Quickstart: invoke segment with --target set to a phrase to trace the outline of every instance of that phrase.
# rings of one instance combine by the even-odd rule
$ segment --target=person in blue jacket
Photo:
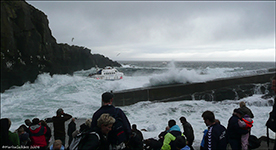
[[[208,128],[208,130],[206,134],[206,136],[204,136],[204,145],[203,149],[206,150],[226,150],[227,143],[226,134],[226,128],[222,125],[216,122],[215,120],[215,116],[213,112],[206,110],[208,111],[203,112],[202,117],[204,121],[204,122]]]

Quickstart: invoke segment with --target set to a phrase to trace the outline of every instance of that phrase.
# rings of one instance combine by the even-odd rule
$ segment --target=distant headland
[[[71,46],[65,43],[57,43],[55,38],[52,35],[49,26],[49,22],[46,15],[41,11],[32,6],[23,0],[20,1],[16,0],[5,0],[1,2],[1,93],[13,86],[20,86],[27,82],[34,82],[38,75],[42,73],[59,74],[73,74],[74,71],[89,69],[96,66],[100,67],[111,66],[121,66],[119,63],[99,54],[92,54],[90,49],[80,46]]]

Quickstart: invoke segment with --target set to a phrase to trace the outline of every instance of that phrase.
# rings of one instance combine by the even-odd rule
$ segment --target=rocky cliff
[[[76,46],[70,46],[67,44],[60,44],[56,43],[56,39],[52,36],[47,17],[44,13],[22,0],[5,0],[1,2],[1,92],[2,92],[14,85],[18,86],[23,85],[26,81],[34,82],[39,73],[49,72],[51,75],[56,74],[71,74],[75,71],[84,69],[89,69],[94,66],[103,67],[107,65],[112,66],[121,66],[120,64],[111,60],[110,59],[98,54],[91,54],[91,50],[84,47]]]

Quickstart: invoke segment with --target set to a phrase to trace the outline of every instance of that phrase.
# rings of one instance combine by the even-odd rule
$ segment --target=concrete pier
[[[251,84],[267,83],[271,82],[271,78],[275,75],[275,72],[271,72],[265,74],[235,78],[231,78],[219,79],[205,82],[185,84],[169,85],[165,86],[153,87],[139,88],[114,92],[115,97],[113,103],[113,104],[117,106],[121,106],[130,105],[142,101],[174,101],[187,100],[191,100],[193,94],[204,92],[212,92],[213,90],[217,90],[221,89],[226,88],[230,89],[236,86],[239,86]],[[218,96],[216,100],[222,100]]]

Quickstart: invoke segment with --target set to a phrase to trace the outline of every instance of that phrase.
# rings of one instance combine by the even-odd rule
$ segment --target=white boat
[[[116,69],[112,67],[108,66],[107,66],[103,69],[98,69],[97,73],[93,74],[89,74],[89,78],[90,77],[97,79],[112,80],[117,80],[122,79],[124,74],[121,72],[120,72]]]

